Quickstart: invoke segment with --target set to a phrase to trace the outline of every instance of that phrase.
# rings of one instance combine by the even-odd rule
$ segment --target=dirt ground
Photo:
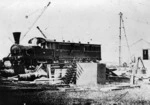
[[[30,88],[28,88],[24,90],[9,90],[11,91],[5,90],[7,91],[0,90],[0,105],[47,105],[150,105],[150,86],[149,82],[144,83],[143,81],[142,81],[132,87],[128,87],[129,85],[129,83],[108,83],[104,85],[90,86],[77,86],[73,85],[69,88],[70,87],[62,87],[58,88],[58,90],[43,88],[47,90],[38,90],[37,85],[32,85],[32,88],[36,86],[37,90],[31,90],[29,91]],[[118,90],[114,88],[118,86],[123,86],[124,88]],[[21,86],[21,84],[18,83],[16,84],[20,86]],[[47,88],[50,88],[48,85]],[[41,85],[39,85],[40,87],[41,89]],[[14,84],[16,85],[15,83],[12,84]]]
[[[148,84],[141,83],[143,84],[139,84],[140,87],[126,88],[119,90],[105,90],[105,89],[117,86],[117,85],[121,86],[120,85],[124,86],[128,84],[116,84],[100,85],[96,87],[74,87],[63,89],[58,90],[60,91],[54,90],[34,91],[1,91],[0,96],[0,105],[11,105],[9,104],[16,105],[149,105],[150,103],[150,84],[146,83]]]
[[[77,100],[73,102],[75,103],[79,103],[76,105],[83,105],[80,103],[83,103],[82,100],[79,100],[80,99],[83,99],[90,103],[90,104],[87,105],[149,105],[150,103],[150,85],[148,84],[142,84],[138,85],[138,87],[129,88],[125,88],[121,90],[111,90],[103,91],[99,88],[102,86],[99,86],[94,89],[94,88],[91,90],[74,91],[70,91],[66,92],[68,98],[76,99],[79,99]],[[111,85],[110,87],[112,87]],[[104,88],[103,86],[102,88]]]

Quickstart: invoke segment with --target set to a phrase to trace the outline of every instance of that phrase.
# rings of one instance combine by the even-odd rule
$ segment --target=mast
[[[120,21],[119,32],[119,68],[121,65],[121,33],[122,23],[121,25],[122,18],[122,14],[123,16],[122,12],[119,13],[120,17]]]

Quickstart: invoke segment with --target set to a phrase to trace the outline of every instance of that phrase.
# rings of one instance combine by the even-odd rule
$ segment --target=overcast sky
[[[13,43],[12,32],[17,31],[21,32],[23,37],[25,34],[33,24],[34,22],[40,15],[46,5],[51,2],[50,6],[46,10],[33,27],[24,38],[21,38],[21,44],[26,44],[30,38],[39,36],[42,37],[41,33],[36,29],[36,26],[39,26],[49,39],[64,40],[68,41],[68,40],[76,42],[80,41],[85,43],[90,41],[91,43],[102,44],[102,59],[105,61],[118,62],[119,50],[118,48],[119,44],[119,12],[123,13],[124,24],[129,44],[130,45],[138,40],[142,38],[150,42],[149,32],[150,33],[150,0],[50,0],[52,1],[46,0],[1,0],[0,7],[0,58],[4,57],[9,53],[10,47]],[[125,39],[125,35],[122,31],[122,39],[123,51],[122,55],[128,55],[127,47]],[[125,57],[126,59],[129,57]]]

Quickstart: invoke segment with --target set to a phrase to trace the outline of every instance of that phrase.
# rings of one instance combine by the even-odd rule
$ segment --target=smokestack
[[[13,33],[15,44],[19,44],[20,40],[20,38],[21,32],[13,32]]]

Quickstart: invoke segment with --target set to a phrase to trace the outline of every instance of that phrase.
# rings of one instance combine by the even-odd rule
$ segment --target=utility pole
[[[119,13],[120,17],[120,21],[119,34],[119,69],[121,65],[121,33],[122,23],[121,25],[122,19],[122,14],[123,16],[122,12]]]

